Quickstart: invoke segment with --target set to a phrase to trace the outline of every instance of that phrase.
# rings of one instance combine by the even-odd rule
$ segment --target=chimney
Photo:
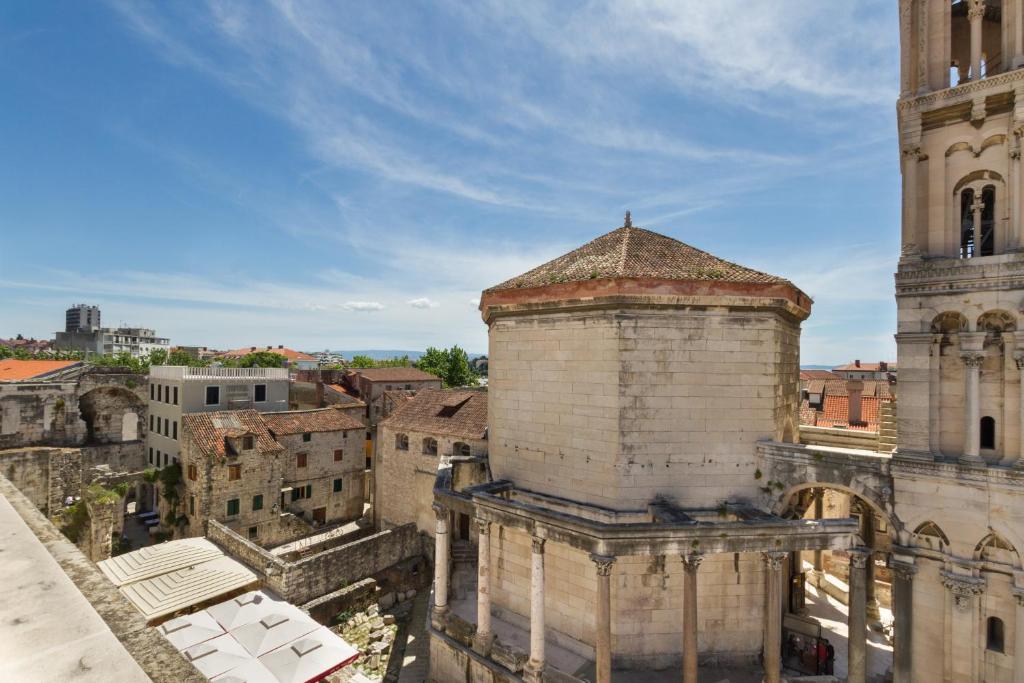
[[[255,352],[257,347],[253,346],[249,348],[251,352]]]
[[[886,372],[887,370],[887,362],[883,361],[879,361],[879,371],[882,372]]]
[[[848,426],[862,426],[865,424],[862,420],[862,394],[864,386],[863,382],[859,380],[850,380],[846,383],[848,395]]]
[[[861,366],[861,361],[858,359],[854,361],[854,364],[856,368],[860,368]]]

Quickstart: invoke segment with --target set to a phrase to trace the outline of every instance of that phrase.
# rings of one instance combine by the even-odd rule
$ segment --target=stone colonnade
[[[867,568],[870,552],[866,547],[850,550],[849,683],[864,683],[866,676],[867,635]],[[784,562],[789,552],[761,552],[766,570],[766,605],[764,629],[764,663],[766,683],[780,683],[781,668]],[[545,591],[544,553],[547,541],[542,530],[532,536],[530,602],[530,651],[522,679],[532,683],[542,681],[546,664],[544,599]],[[611,571],[616,560],[613,556],[590,554],[597,575],[595,647],[596,683],[610,683],[612,666]],[[698,571],[704,556],[698,552],[680,555],[683,571],[683,683],[698,683]],[[479,542],[476,634],[473,639],[473,648],[479,655],[488,655],[495,639],[491,624],[491,561],[490,540],[492,521],[477,518]],[[439,629],[448,608],[448,555],[450,547],[447,510],[435,504],[437,519],[435,542],[435,580],[432,622]],[[902,604],[910,602],[912,570],[897,572],[899,579],[895,599],[900,602],[900,617],[896,622],[897,634],[896,683],[909,683],[910,659],[910,609]]]

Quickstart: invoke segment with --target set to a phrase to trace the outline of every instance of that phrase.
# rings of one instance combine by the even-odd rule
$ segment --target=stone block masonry
[[[246,564],[260,575],[266,586],[290,602],[304,604],[347,585],[376,574],[404,560],[423,555],[422,542],[414,524],[408,524],[378,533],[368,537],[318,553],[294,562],[288,562],[240,536],[219,522],[210,520],[207,537],[236,559]]]

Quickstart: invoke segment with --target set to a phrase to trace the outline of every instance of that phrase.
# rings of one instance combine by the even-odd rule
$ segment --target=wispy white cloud
[[[363,301],[350,301],[342,304],[341,308],[345,310],[364,312],[372,312],[384,310],[385,306],[379,302]]]
[[[426,309],[437,308],[440,304],[426,297],[421,297],[412,299],[406,302],[411,307],[421,309]]]

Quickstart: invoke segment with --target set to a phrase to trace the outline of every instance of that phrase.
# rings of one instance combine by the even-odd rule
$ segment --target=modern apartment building
[[[152,366],[150,370],[147,452],[147,462],[154,467],[164,467],[179,460],[182,431],[182,416],[187,413],[226,411],[252,409],[260,412],[287,411],[289,387],[288,370],[283,368],[228,368],[172,366]]]

